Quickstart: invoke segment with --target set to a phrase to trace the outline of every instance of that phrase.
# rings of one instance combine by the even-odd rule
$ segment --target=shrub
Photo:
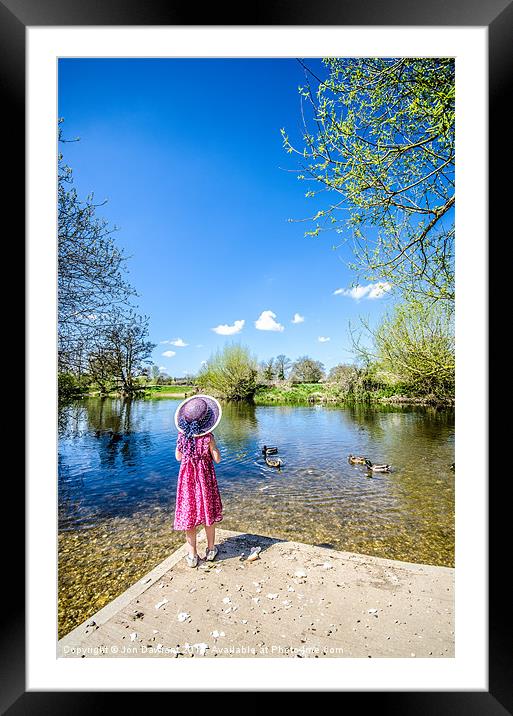
[[[87,376],[78,377],[70,372],[59,372],[58,377],[58,393],[59,399],[65,399],[79,396],[88,391],[90,380]]]
[[[211,356],[206,365],[200,372],[197,378],[197,383],[200,388],[227,400],[252,400],[257,387],[257,380],[258,366],[256,358],[252,356],[248,348],[239,344],[229,344]]]

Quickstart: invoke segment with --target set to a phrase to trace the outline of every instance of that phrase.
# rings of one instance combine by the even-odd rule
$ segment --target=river
[[[224,508],[223,527],[405,561],[454,566],[454,474],[449,467],[454,460],[454,412],[423,408],[292,406],[261,406],[226,404],[215,436],[223,457],[216,469]],[[173,418],[179,399],[133,400],[86,398],[60,407],[59,412],[59,631],[60,637],[127,588],[183,542],[183,536],[172,528],[178,464],[174,457],[176,430]],[[391,463],[391,473],[369,475],[363,467],[348,464],[349,453],[366,455],[373,463]],[[278,446],[283,465],[281,472],[266,466],[260,451],[263,444]]]

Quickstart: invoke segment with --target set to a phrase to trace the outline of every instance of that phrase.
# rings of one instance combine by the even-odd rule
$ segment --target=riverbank
[[[253,401],[254,405],[302,405],[309,404],[328,405],[334,407],[342,407],[350,405],[369,405],[428,406],[444,408],[450,408],[454,406],[454,399],[449,399],[442,401],[438,400],[433,396],[413,396],[388,390],[367,391],[357,395],[349,394],[335,384],[329,383],[294,384],[286,382],[271,386],[259,386],[254,394]],[[163,385],[161,386],[146,386],[134,393],[133,397],[147,399],[170,398],[184,399],[202,391],[196,386],[192,385],[184,386]],[[128,397],[116,391],[101,393],[97,390],[93,390],[66,397],[69,399],[79,399],[88,397],[117,398]]]
[[[286,383],[266,387],[260,387],[256,392],[254,398],[255,405],[306,404],[316,404],[338,406],[361,404],[451,407],[454,403],[453,399],[441,402],[432,396],[413,396],[387,390],[366,391],[357,395],[349,394],[336,384],[330,383],[292,384]]]
[[[163,397],[183,398],[188,397],[200,391],[194,386],[190,385],[186,386],[180,385],[176,386],[170,385],[163,385],[159,386],[145,386],[140,388],[133,396],[135,398],[158,398]],[[97,390],[87,392],[78,394],[72,397],[77,398],[93,397],[108,398],[122,398],[127,396],[117,391],[113,391],[106,393],[102,393]]]
[[[186,547],[182,546],[123,593],[59,641],[58,654],[62,657],[98,658],[163,656],[169,658],[198,656],[215,657],[362,657],[438,658],[454,656],[454,569],[389,560],[289,541],[225,530],[217,530],[219,554],[215,563],[200,562],[198,569],[189,569],[184,562]],[[245,560],[254,547],[261,547],[260,558],[252,563]],[[200,536],[200,555],[205,551],[203,532]]]

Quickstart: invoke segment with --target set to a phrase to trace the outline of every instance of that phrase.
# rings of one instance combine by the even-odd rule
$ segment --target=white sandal
[[[217,555],[219,550],[218,551],[218,547],[214,545],[214,547],[206,552],[205,560],[208,561],[213,561]]]
[[[193,568],[198,566],[198,555],[191,556],[189,553],[186,557],[186,562],[189,567]]]

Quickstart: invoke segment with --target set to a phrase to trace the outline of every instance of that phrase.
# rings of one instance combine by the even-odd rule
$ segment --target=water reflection
[[[317,406],[252,406],[245,404],[223,405],[223,419],[215,433],[223,458],[217,472],[225,509],[224,527],[308,542],[330,544],[334,548],[417,562],[452,565],[454,556],[454,476],[449,467],[454,460],[454,415],[450,412],[425,409],[350,407],[346,409]],[[60,630],[63,634],[124,589],[181,543],[182,535],[171,530],[178,466],[174,458],[176,431],[173,418],[179,400],[140,400],[86,399],[63,406],[59,414],[59,548]],[[388,462],[394,466],[393,473],[369,477],[364,469],[347,463],[347,454],[364,454],[374,462]],[[284,466],[281,473],[266,466],[261,454],[262,444],[277,445]]]

